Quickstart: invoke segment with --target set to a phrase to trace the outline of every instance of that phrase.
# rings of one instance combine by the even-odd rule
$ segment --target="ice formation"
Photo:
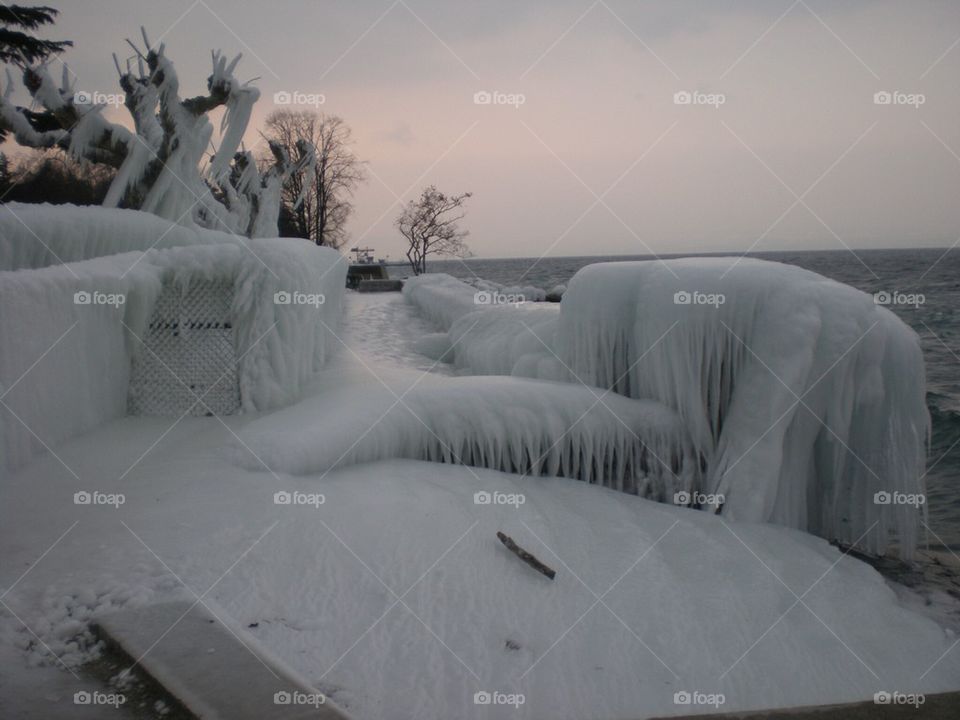
[[[707,465],[705,491],[724,495],[723,515],[745,521],[774,522],[884,552],[895,529],[905,556],[912,554],[921,516],[914,504],[883,503],[878,493],[923,494],[922,477],[929,420],[924,398],[924,364],[916,334],[890,311],[874,303],[872,296],[797,267],[757,260],[722,258],[600,264],[585,267],[573,278],[563,299],[556,351],[577,379],[633,397],[656,399],[679,411]]]
[[[246,411],[263,410],[294,401],[324,364],[331,351],[335,328],[339,318],[346,268],[338,252],[296,239],[280,239],[220,242],[226,235],[204,230],[179,229],[181,240],[207,236],[209,244],[118,254],[39,269],[0,272],[0,337],[18,339],[0,344],[0,384],[6,387],[3,447],[5,465],[19,467],[38,451],[126,413],[130,362],[142,346],[139,340],[163,282],[182,288],[197,280],[227,279],[235,285],[231,313],[235,336],[241,403]],[[72,246],[65,240],[70,217],[82,215],[75,207],[63,213],[47,207],[48,224],[58,228],[56,244],[82,254],[104,248],[94,231],[99,222],[80,224],[90,232]],[[142,212],[90,209],[91,217],[103,214],[121,230],[125,224],[150,226],[157,219]],[[131,238],[114,238],[106,243],[108,249],[136,244],[150,236],[140,226]],[[86,293],[89,302],[77,301],[76,293]],[[29,370],[29,381],[18,381]]]
[[[20,466],[41,450],[126,413],[126,395],[131,356],[135,345],[125,326],[141,333],[161,285],[159,269],[146,263],[137,263],[141,253],[128,253],[38,270],[0,273],[0,383],[6,388],[0,408],[3,419],[2,463],[11,469]],[[123,296],[123,303],[95,302],[76,304],[74,294],[99,292],[106,301],[112,296]]]
[[[469,373],[488,375],[512,375],[552,380],[566,380],[565,373],[552,349],[559,312],[556,304],[508,301],[513,295],[502,294],[495,297],[499,290],[476,290],[474,286],[445,274],[433,274],[407,279],[403,290],[405,297],[448,335],[446,361]],[[436,353],[441,346],[438,340],[430,339],[431,347],[426,349]]]
[[[924,366],[916,336],[903,322],[864,293],[793,266],[757,260],[721,258],[595,264],[582,269],[568,285],[558,316],[546,305],[483,307],[469,302],[472,287],[449,277],[413,279],[405,295],[446,330],[457,366],[474,373],[516,375],[583,383],[635,398],[658,400],[679,412],[707,469],[701,491],[723,499],[722,512],[728,517],[757,522],[775,522],[884,553],[895,532],[904,556],[912,555],[922,515],[914,502],[884,502],[884,497],[915,498],[925,492],[922,477],[929,420],[924,400]]]
[[[215,243],[239,244],[246,239],[223,232],[175,225],[156,216],[134,210],[66,205],[7,203],[0,205],[0,271],[37,268],[89,259],[107,255],[159,248]]]
[[[380,377],[393,378],[393,386],[357,382],[355,377],[325,374],[320,394],[254,422],[242,430],[236,456],[250,468],[302,474],[328,471],[344,465],[394,458],[418,459],[467,465],[521,474],[570,477],[663,501],[697,485],[698,462],[677,414],[656,402],[634,400],[580,386],[518,378],[484,377],[443,378],[435,376],[380,373]],[[335,405],[343,409],[335,415],[324,410]]]
[[[404,282],[403,293],[407,300],[417,306],[419,310],[442,330],[447,331],[456,319],[479,308],[475,296],[479,292],[471,286],[449,275],[437,273],[438,274],[426,274],[409,278]]]
[[[128,58],[126,71],[115,54],[113,59],[135,131],[104,119],[102,104],[92,104],[87,93],[77,91],[65,64],[60,85],[51,78],[48,64],[40,63],[24,69],[24,83],[40,113],[12,103],[13,82],[10,73],[0,95],[0,126],[26,147],[61,149],[80,162],[104,163],[118,170],[102,205],[112,208],[123,206],[143,210],[180,225],[210,228],[255,237],[277,237],[281,187],[293,174],[314,169],[315,149],[307,139],[297,140],[299,158],[294,164],[285,156],[261,178],[249,152],[238,152],[260,91],[248,83],[242,83],[233,75],[241,56],[230,61],[219,51],[212,52],[212,72],[207,78],[207,95],[183,99],[180,95],[180,79],[163,43],[153,47],[142,27],[143,53],[134,46],[138,59]],[[223,105],[219,144],[207,168],[201,167],[214,135],[208,113]],[[60,125],[58,129],[39,131],[35,128]],[[313,178],[304,178],[304,186]]]

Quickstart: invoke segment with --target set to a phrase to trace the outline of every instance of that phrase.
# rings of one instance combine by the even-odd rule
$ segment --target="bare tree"
[[[420,197],[407,203],[395,222],[396,226],[409,243],[406,255],[415,274],[419,275],[426,271],[426,260],[429,255],[464,257],[470,255],[465,240],[470,232],[460,229],[458,223],[465,215],[464,206],[466,200],[472,196],[471,192],[448,196],[432,185],[424,189]]]
[[[308,192],[304,192],[304,186],[310,179],[305,177],[305,173],[293,175],[284,186],[282,197],[283,208],[294,224],[298,236],[313,240],[316,244],[340,248],[347,240],[346,223],[353,210],[353,194],[355,189],[365,178],[363,163],[351,150],[352,138],[349,126],[339,117],[310,111],[278,110],[267,118],[265,135],[267,139],[285,149],[294,163],[300,159],[299,142],[308,141],[315,150],[314,178]],[[297,200],[302,197],[302,202],[297,206]]]

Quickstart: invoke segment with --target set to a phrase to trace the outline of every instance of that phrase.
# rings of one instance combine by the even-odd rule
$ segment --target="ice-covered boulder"
[[[724,495],[723,515],[740,520],[780,523],[883,553],[894,530],[906,556],[913,551],[921,516],[917,507],[925,487],[922,480],[929,418],[924,399],[925,383],[923,359],[916,334],[889,310],[874,303],[870,295],[794,266],[752,259],[698,258],[665,261],[603,263],[585,267],[574,276],[563,299],[555,350],[575,379],[632,397],[656,399],[680,412],[698,450],[707,458],[706,492]]]

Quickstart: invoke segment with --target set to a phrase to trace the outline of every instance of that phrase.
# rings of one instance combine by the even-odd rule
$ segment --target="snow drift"
[[[677,414],[657,402],[636,400],[579,386],[525,379],[489,377],[444,378],[405,372],[379,374],[386,386],[356,378],[356,371],[324,374],[319,395],[255,421],[241,431],[236,457],[249,468],[303,474],[329,471],[337,467],[398,457],[467,465],[521,474],[570,477],[659,500],[673,499],[675,493],[692,489],[697,483],[698,462]],[[342,408],[336,415],[326,410],[333,406]]]
[[[697,449],[706,459],[705,491],[724,495],[723,515],[740,520],[777,523],[884,552],[895,530],[905,555],[913,553],[921,516],[914,503],[883,503],[886,497],[920,497],[924,491],[922,477],[929,418],[924,399],[925,377],[920,345],[912,330],[867,294],[797,267],[758,260],[721,258],[596,264],[583,269],[574,276],[563,299],[555,350],[576,379],[632,397],[657,399],[680,412]]]
[[[0,206],[0,271],[44,267],[126,252],[215,243],[241,244],[247,239],[223,232],[174,224],[155,215],[133,210],[65,205],[7,203]]]

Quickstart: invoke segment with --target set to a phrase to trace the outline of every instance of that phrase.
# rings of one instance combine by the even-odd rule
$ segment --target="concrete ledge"
[[[773,710],[678,716],[672,716],[670,720],[710,719],[739,720],[873,720],[878,718],[884,720],[954,720],[960,717],[960,692],[951,692],[926,696],[924,703],[918,707],[911,705],[892,705],[876,704],[871,701],[844,704],[788,708]],[[667,718],[653,718],[650,720],[667,720]]]
[[[328,702],[322,694],[265,650],[242,630],[229,629],[199,604],[177,602],[160,604],[113,613],[96,621],[93,630],[111,647],[152,678],[194,716],[206,720],[259,720],[266,718],[281,720],[349,720],[343,712]]]
[[[377,279],[364,279],[359,282],[356,288],[358,292],[400,292],[403,287],[403,280]]]

